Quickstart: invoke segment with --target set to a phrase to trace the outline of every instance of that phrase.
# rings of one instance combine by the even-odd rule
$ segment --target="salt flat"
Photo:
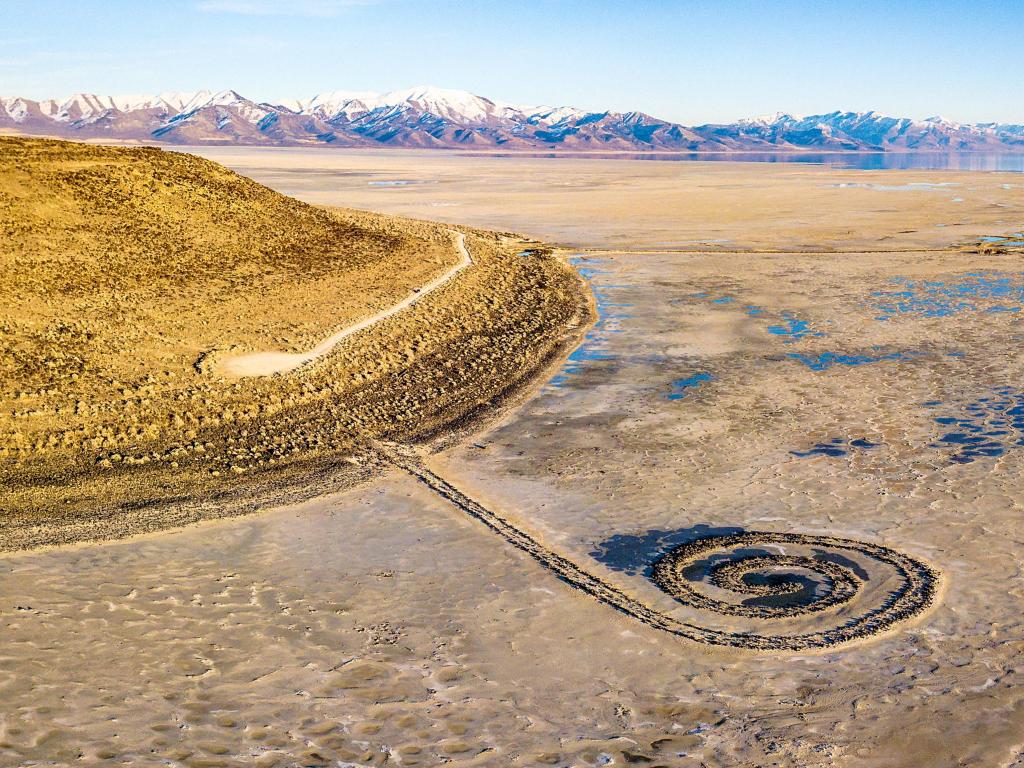
[[[532,160],[393,153],[208,150],[208,154],[282,191],[310,201],[516,231],[575,247],[575,262],[595,291],[600,319],[558,374],[489,427],[425,459],[434,471],[556,552],[659,611],[713,629],[783,634],[820,630],[884,603],[895,576],[858,560],[861,588],[849,603],[823,615],[748,620],[682,607],[648,578],[659,553],[701,534],[763,531],[839,537],[891,548],[935,567],[940,587],[928,609],[878,634],[811,652],[761,652],[688,641],[638,622],[579,592],[409,475],[396,470],[372,484],[253,516],[110,544],[13,555],[0,560],[0,613],[6,643],[0,663],[0,698],[5,702],[0,765],[39,760],[204,765],[341,764],[843,766],[1014,765],[1024,733],[1024,692],[1015,672],[1022,642],[1018,481],[1024,457],[1024,397],[1019,356],[1024,285],[1019,253],[971,253],[962,245],[1024,227],[1024,194],[1019,175],[930,172],[858,172],[754,165]]]
[[[511,230],[572,247],[737,250],[858,250],[932,248],[983,236],[1020,231],[1024,181],[1020,172],[984,173],[944,171],[867,171],[798,164],[538,158],[432,151],[377,151],[268,149],[187,147],[289,195],[321,205],[342,205],[420,218]]]

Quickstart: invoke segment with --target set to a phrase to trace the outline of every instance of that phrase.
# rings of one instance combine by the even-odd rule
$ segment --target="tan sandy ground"
[[[222,367],[225,374],[242,377],[251,376],[269,376],[288,373],[325,357],[343,340],[353,335],[372,328],[376,324],[407,309],[445,284],[473,263],[465,244],[465,234],[452,231],[452,236],[460,257],[457,263],[419,287],[413,288],[413,292],[399,301],[364,318],[339,329],[308,351],[296,353],[276,352],[258,352],[228,357],[223,360]]]
[[[490,157],[459,153],[399,151],[377,152],[334,150],[321,153],[289,149],[205,148],[198,152],[299,199],[323,205],[339,205],[528,234],[541,240],[577,247],[648,249],[859,251],[933,248],[1021,230],[1024,183],[1019,173],[844,170],[797,163],[738,163]]]
[[[969,272],[998,271],[1020,286],[1020,255],[916,251],[894,254],[857,252],[890,235],[893,221],[846,220],[827,202],[846,173],[718,165],[678,172],[716,189],[703,204],[740,224],[747,185],[778,184],[777,202],[826,212],[799,230],[768,226],[777,248],[802,247],[810,233],[849,230],[854,252],[841,254],[599,254],[584,261],[604,316],[562,375],[502,423],[429,461],[440,474],[555,549],[663,610],[718,626],[756,628],[752,623],[677,608],[642,575],[658,550],[696,526],[836,535],[881,544],[931,562],[943,573],[944,591],[933,610],[873,641],[811,654],[765,654],[709,648],[646,627],[579,594],[406,475],[253,517],[118,543],[6,557],[0,591],[5,650],[0,662],[1,762],[37,760],[198,765],[457,764],[467,765],[872,766],[1016,765],[1024,738],[1024,691],[1014,678],[1022,643],[1018,482],[1023,454],[1015,427],[997,437],[1007,452],[958,465],[937,418],[991,418],[980,400],[1020,381],[1018,312],[986,312],[1011,298],[972,298],[952,316],[926,317],[912,311],[881,322],[878,292],[906,288],[892,277],[970,286]],[[885,184],[951,181],[982,190],[959,204],[930,197],[947,193],[850,189],[879,196],[938,247],[960,240],[935,227],[958,204],[992,217],[967,226],[977,235],[1016,230],[1024,217],[1017,177],[886,172]],[[476,184],[503,187],[503,206],[476,210],[472,196],[450,196],[475,223],[501,227],[522,208],[538,214],[530,235],[551,234],[584,203],[572,193],[538,202],[513,163],[480,171]],[[649,203],[673,242],[692,235],[686,219],[633,193],[607,212],[616,229]],[[893,359],[817,371],[789,356],[830,353]],[[787,324],[786,311],[818,333],[790,341],[766,329]],[[871,571],[851,610],[871,607],[885,589]],[[714,378],[676,401],[674,382],[703,371]],[[845,455],[793,455],[839,439]],[[598,249],[614,242],[595,227],[583,242]],[[645,251],[655,244],[639,226],[630,242]],[[429,205],[419,189],[393,207]],[[552,165],[549,183],[573,166]]]

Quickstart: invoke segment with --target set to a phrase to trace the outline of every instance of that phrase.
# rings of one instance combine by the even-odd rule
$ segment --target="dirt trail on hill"
[[[473,263],[465,242],[465,235],[452,230],[461,258],[457,264],[396,304],[337,331],[308,352],[302,353],[264,352],[249,354],[225,361],[223,371],[230,375],[242,377],[267,376],[291,372],[327,354],[342,340],[406,309],[449,281]]]

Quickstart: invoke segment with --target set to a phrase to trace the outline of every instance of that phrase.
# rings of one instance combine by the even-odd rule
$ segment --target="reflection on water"
[[[810,574],[795,572],[790,569],[783,572],[745,574],[741,580],[750,587],[767,587],[780,589],[780,593],[757,596],[741,600],[743,606],[761,606],[775,608],[782,608],[807,605],[826,594],[828,589],[826,584],[817,580]]]
[[[631,575],[650,575],[653,562],[661,555],[682,544],[701,538],[712,536],[725,536],[743,533],[744,529],[737,527],[711,526],[704,524],[670,530],[648,530],[641,533],[629,534],[615,534],[597,544],[589,554],[599,562],[614,570]]]
[[[619,321],[629,316],[624,310],[632,305],[613,301],[613,293],[624,287],[620,285],[598,285],[593,282],[593,277],[607,272],[592,266],[583,266],[588,260],[582,257],[576,257],[569,260],[587,282],[595,298],[598,320],[585,336],[583,341],[569,356],[560,372],[549,381],[548,385],[555,388],[561,388],[590,361],[614,360],[616,356],[607,349],[611,334],[620,333]],[[588,263],[600,263],[590,259]]]
[[[777,321],[766,327],[767,334],[782,337],[787,344],[802,340],[806,337],[825,337],[827,334],[813,327],[810,322],[798,317],[793,313],[785,309],[779,314],[769,312],[763,307],[752,304],[745,304],[742,309],[747,316],[755,318],[773,319]],[[737,301],[736,297],[729,295],[722,295],[714,298],[707,292],[697,292],[680,301],[701,300],[708,300],[711,304],[720,306],[733,304]]]
[[[890,184],[856,183],[845,182],[827,185],[833,188],[846,189],[870,189],[880,191],[941,191],[942,188],[949,187],[959,187],[959,184],[952,182],[943,182],[939,183],[921,182],[894,185]]]
[[[891,281],[899,286],[899,290],[887,291],[876,291],[871,294],[877,300],[873,307],[882,313],[875,318],[884,321],[899,315],[913,315],[921,317],[947,317],[966,311],[984,311],[992,313],[1011,312],[1020,312],[1024,306],[1024,276],[1007,274],[974,272],[965,274],[956,279],[925,281],[895,278]]]
[[[369,181],[367,182],[368,186],[383,187],[398,187],[414,185],[431,184],[436,182],[428,180],[413,180],[404,179],[400,180],[383,180]]]
[[[988,236],[980,238],[982,242],[1014,247],[1024,247],[1024,232],[1020,232],[1009,236]]]
[[[807,336],[824,337],[825,333],[813,329],[808,321],[799,318],[785,310],[781,316],[783,324],[768,326],[767,332],[773,335],[785,337],[785,343],[792,343]],[[747,311],[752,316],[756,316],[754,312]]]
[[[841,438],[834,438],[826,443],[818,443],[808,450],[790,452],[793,456],[804,458],[821,455],[822,456],[835,457],[846,456],[851,448],[858,449],[870,449],[879,447],[880,443],[875,443],[865,438],[858,438],[846,441]]]
[[[712,380],[713,376],[709,373],[705,372],[700,372],[679,380],[672,382],[672,390],[667,396],[669,400],[676,400],[683,399],[694,390],[698,388],[704,383]]]
[[[912,352],[896,352],[881,354],[846,354],[826,352],[815,355],[811,355],[795,353],[789,353],[787,357],[797,360],[805,365],[813,371],[824,371],[836,365],[845,366],[857,366],[887,361],[905,360],[915,356],[920,353]]]
[[[665,161],[789,163],[821,165],[829,168],[867,170],[939,170],[1024,172],[1024,153],[997,153],[975,152],[953,153],[927,152],[821,152],[792,151],[778,152],[675,153],[669,152],[633,153],[606,152],[584,153],[563,152],[535,153],[519,152],[513,153],[482,153],[491,157],[569,158],[579,159],[619,159]]]
[[[952,449],[950,460],[955,463],[969,463],[979,458],[996,457],[1003,455],[1008,449],[1024,445],[1024,393],[1011,387],[999,387],[991,394],[966,404],[959,414],[934,418],[937,424],[952,431],[944,433],[933,446]],[[934,401],[930,401],[924,406],[933,408],[938,404]]]

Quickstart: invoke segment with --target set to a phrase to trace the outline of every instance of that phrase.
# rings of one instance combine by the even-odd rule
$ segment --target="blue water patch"
[[[898,290],[872,292],[874,309],[882,313],[876,316],[877,320],[885,321],[900,315],[913,315],[921,317],[948,317],[964,312],[1019,312],[1024,306],[1024,276],[1015,274],[974,272],[965,274],[952,280],[917,281],[905,278],[894,278],[893,282],[900,286]]]
[[[818,443],[808,450],[802,451],[789,451],[793,456],[804,458],[815,456],[841,457],[847,455],[851,448],[860,449],[872,449],[880,446],[881,444],[872,442],[864,438],[858,438],[847,441],[842,438],[834,438],[826,443]]]
[[[782,321],[786,324],[768,326],[767,331],[769,334],[786,337],[784,343],[792,343],[808,336],[815,337],[825,337],[824,333],[813,329],[808,321],[797,318],[791,312],[782,312]]]
[[[671,299],[669,303],[689,303],[693,301],[699,301],[706,300],[715,305],[726,305],[734,303],[737,299],[733,296],[728,294],[715,295],[707,291],[701,291],[688,294],[684,297]]]
[[[379,187],[399,187],[415,185],[433,184],[437,181],[429,180],[418,180],[398,179],[396,180],[375,180],[366,182],[368,186]]]
[[[857,438],[850,441],[850,446],[857,448],[861,448],[868,449],[877,447],[882,444],[877,443],[873,443],[865,438]]]
[[[950,460],[955,463],[969,463],[977,459],[1002,456],[1007,450],[1024,445],[1024,392],[1010,387],[1001,387],[994,390],[992,395],[979,398],[965,405],[959,414],[936,417],[934,421],[939,425],[950,430],[937,439],[933,447],[951,449]]]
[[[661,152],[613,153],[616,158],[660,162],[757,162],[811,164],[840,169],[873,170],[952,170],[1024,172],[1024,152],[981,152],[977,151],[953,152],[924,150],[901,152],[886,151],[866,152],[833,151],[829,152],[801,151],[754,151],[713,153],[705,152]],[[563,158],[592,159],[592,155],[581,152],[561,154]],[[519,151],[516,156],[544,158],[551,157],[547,152],[528,153]],[[494,156],[504,156],[499,152]]]
[[[988,236],[980,238],[981,242],[1016,247],[1024,247],[1024,232],[1006,236]]]
[[[772,335],[785,337],[785,343],[792,343],[806,337],[825,337],[825,333],[813,328],[810,322],[799,318],[789,311],[783,311],[778,317],[779,321],[767,327],[767,332]],[[700,292],[688,295],[690,299],[697,299],[710,300],[710,304],[721,305],[732,304],[738,300],[732,295],[722,295],[712,299],[708,292]],[[743,312],[750,317],[767,319],[771,317],[762,306],[747,304],[743,306]]]
[[[830,352],[826,352],[815,355],[795,353],[788,353],[787,357],[797,360],[805,365],[813,371],[824,371],[836,365],[847,366],[857,366],[887,361],[893,361],[909,359],[921,353],[913,352],[896,352],[872,355],[868,354],[845,354]]]
[[[598,544],[589,554],[610,569],[632,575],[650,575],[652,563],[662,554],[682,544],[704,537],[732,535],[742,533],[744,529],[736,527],[724,527],[699,524],[691,527],[672,530],[650,530],[637,534],[615,534]]]
[[[686,378],[680,379],[672,382],[672,390],[667,396],[669,400],[677,400],[685,398],[704,383],[710,381],[714,378],[710,373],[701,372],[692,375]]]
[[[587,333],[582,342],[568,357],[560,372],[549,381],[549,385],[556,388],[562,388],[572,376],[582,371],[586,364],[595,361],[615,360],[617,356],[607,348],[612,334],[620,333],[619,322],[631,315],[624,310],[633,305],[615,301],[614,293],[626,286],[620,285],[595,285],[593,279],[597,276],[608,272],[595,267],[580,266],[588,262],[583,256],[570,259],[570,263],[577,268],[578,273],[587,281],[594,296],[598,318],[596,323]]]
[[[827,186],[835,188],[849,188],[870,189],[880,191],[940,191],[944,188],[949,187],[959,187],[961,184],[954,182],[915,182],[903,184],[894,184],[888,185],[884,184],[870,183],[845,182],[843,183],[831,184]]]

